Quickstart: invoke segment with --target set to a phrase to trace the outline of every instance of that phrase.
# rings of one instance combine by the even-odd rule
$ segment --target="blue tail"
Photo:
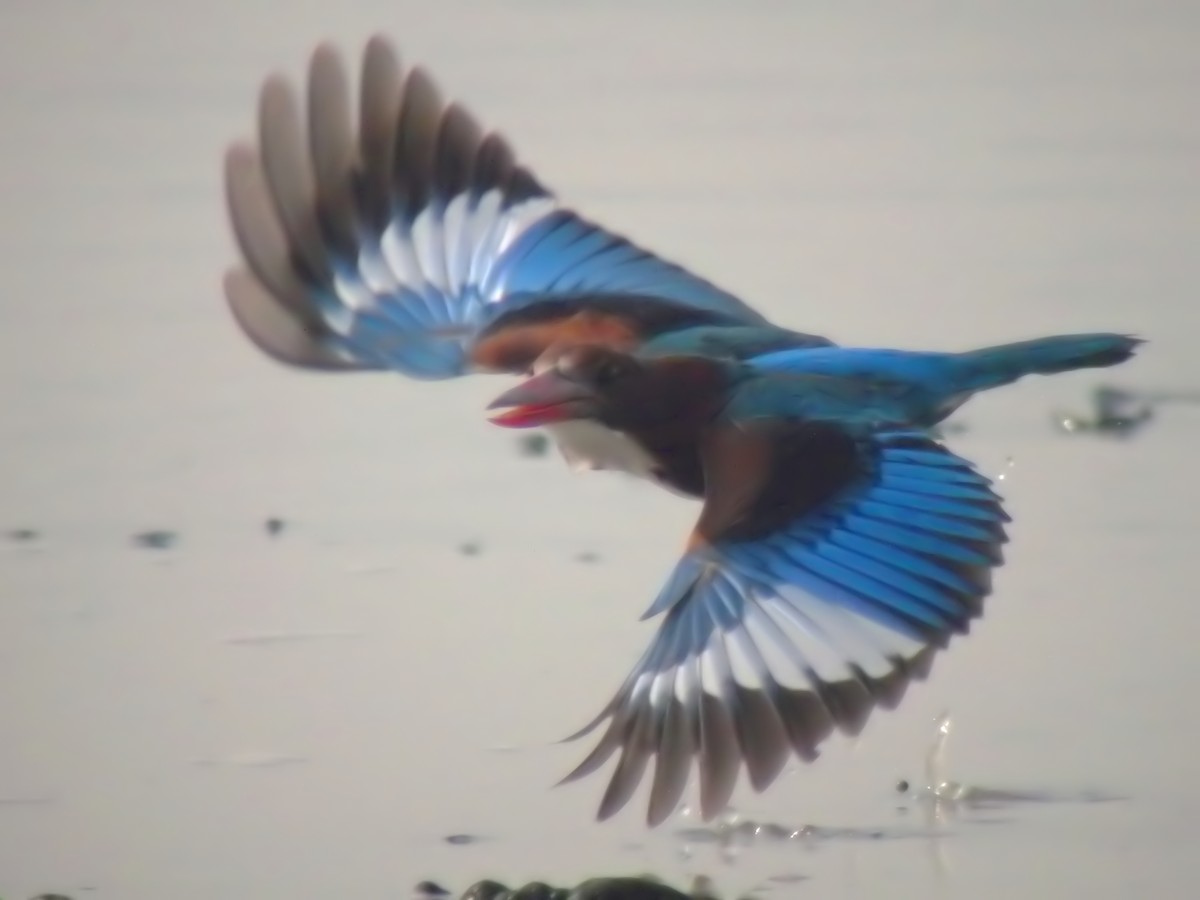
[[[1028,374],[1053,374],[1085,368],[1100,368],[1116,365],[1129,359],[1142,340],[1128,336],[1105,333],[1055,336],[979,349],[953,356],[959,389],[974,392],[1008,384]]]
[[[1091,334],[1056,336],[980,349],[963,353],[920,352],[888,349],[827,347],[778,351],[754,358],[747,363],[752,371],[823,376],[907,386],[908,390],[900,394],[891,393],[891,399],[902,411],[901,419],[916,425],[932,425],[949,415],[975,393],[1011,383],[1028,374],[1052,374],[1076,369],[1116,365],[1130,358],[1141,340],[1117,334]]]

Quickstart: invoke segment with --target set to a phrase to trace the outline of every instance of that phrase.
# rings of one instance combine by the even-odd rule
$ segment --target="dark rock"
[[[472,885],[462,894],[460,900],[497,900],[508,897],[509,891],[506,886],[498,882],[490,880],[483,880]]]
[[[511,892],[509,896],[511,900],[565,900],[569,893],[567,889],[556,889],[543,882],[531,882]]]
[[[910,783],[905,779],[901,778],[896,782],[895,789],[897,793],[903,794],[908,792],[910,788]]]
[[[286,529],[286,523],[283,519],[276,517],[270,517],[264,521],[264,528],[267,534],[272,538],[277,537]]]
[[[649,879],[623,877],[592,878],[579,884],[568,896],[568,900],[690,900],[689,896],[673,888]]]
[[[7,532],[7,537],[14,542],[30,542],[36,540],[40,535],[37,530],[30,528],[16,528]]]
[[[461,896],[461,900],[715,900],[711,880],[697,876],[691,893],[687,894],[665,885],[652,876],[638,877],[597,877],[582,882],[573,889],[553,887],[543,882],[535,881],[513,890],[498,882],[490,880],[480,881],[468,888]],[[419,896],[442,896],[423,892],[423,886],[430,885],[437,890],[441,887],[431,882],[423,882],[416,887]]]

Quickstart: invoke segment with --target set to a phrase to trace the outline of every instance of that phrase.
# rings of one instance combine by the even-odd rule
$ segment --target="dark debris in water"
[[[282,518],[276,517],[268,517],[264,523],[264,529],[268,535],[273,538],[280,536],[286,528],[287,524]]]
[[[1158,405],[1174,402],[1200,403],[1200,395],[1195,392],[1161,391],[1140,391],[1108,385],[1099,385],[1092,391],[1090,412],[1080,414],[1063,412],[1054,412],[1053,419],[1056,429],[1067,434],[1093,434],[1121,438],[1132,437],[1154,418]]]
[[[464,833],[448,835],[442,839],[447,843],[458,846],[465,846],[480,843],[486,840],[482,836]]]
[[[482,552],[483,546],[480,541],[464,541],[458,548],[460,554],[464,556],[471,557],[479,556]]]
[[[14,543],[28,543],[36,540],[40,537],[40,533],[36,529],[25,527],[10,529],[6,534],[7,538]]]
[[[57,800],[54,796],[46,794],[17,794],[13,795],[0,796],[0,807],[27,807],[46,806],[54,804]]]
[[[798,883],[809,879],[809,876],[797,873],[789,873],[775,875],[768,877],[767,881],[772,884],[784,885]]]
[[[170,549],[177,544],[179,537],[176,532],[164,529],[152,529],[133,535],[132,540],[135,545],[143,548],[161,550]]]
[[[518,442],[518,448],[521,456],[533,458],[543,457],[548,453],[550,445],[549,437],[538,432],[521,436]]]
[[[450,891],[436,882],[429,880],[425,880],[418,883],[414,889],[414,893],[417,898],[432,898],[450,896]]]
[[[588,551],[582,551],[576,555],[575,560],[578,562],[586,564],[594,564],[600,562],[601,558],[599,553],[590,550]]]

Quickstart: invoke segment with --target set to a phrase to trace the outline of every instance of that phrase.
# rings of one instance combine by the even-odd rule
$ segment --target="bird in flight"
[[[603,820],[626,806],[654,760],[646,820],[656,826],[675,810],[695,767],[703,818],[711,819],[727,805],[743,765],[754,790],[767,789],[793,754],[810,761],[831,732],[858,734],[874,707],[894,708],[910,682],[927,676],[933,655],[981,614],[1009,520],[989,480],[931,436],[931,429],[975,394],[1027,376],[1115,365],[1131,357],[1140,340],[1108,333],[1056,336],[960,353],[841,347],[824,338],[776,326],[732,294],[572,211],[520,164],[508,142],[443,95],[423,68],[405,68],[386,39],[376,36],[365,45],[355,105],[345,64],[333,46],[321,44],[312,55],[303,99],[283,76],[268,77],[260,92],[257,142],[236,142],[224,158],[227,204],[243,263],[225,276],[225,293],[236,321],[258,349],[286,365],[329,371],[396,371],[417,379],[442,379],[483,371],[527,377],[493,402],[498,426],[547,428],[574,466],[627,471],[702,502],[699,518],[679,561],[645,615],[663,620],[649,648],[600,715],[575,738],[608,724],[591,754],[565,780],[586,776],[620,753],[598,811]]]

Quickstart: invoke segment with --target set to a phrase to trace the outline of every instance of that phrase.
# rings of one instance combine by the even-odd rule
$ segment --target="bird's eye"
[[[611,383],[620,377],[626,372],[626,368],[619,360],[613,359],[607,359],[600,363],[593,372],[593,379],[595,384],[603,386]]]

